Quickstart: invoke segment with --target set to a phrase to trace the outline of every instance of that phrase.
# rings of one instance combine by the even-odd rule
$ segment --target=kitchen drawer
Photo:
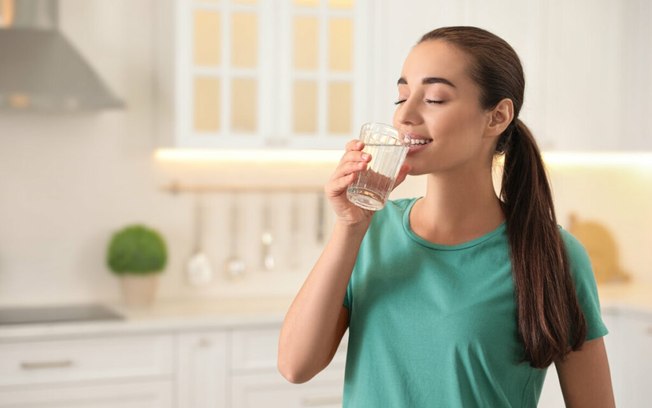
[[[268,327],[234,330],[231,334],[231,343],[232,347],[231,362],[231,366],[234,371],[267,370],[272,369],[276,370],[277,364],[278,342],[280,331],[278,326]],[[331,364],[338,366],[343,366],[346,354],[346,349],[348,342],[348,331],[343,338]]]
[[[164,335],[144,335],[140,336],[119,336],[99,338],[88,338],[25,342],[0,344],[0,386],[27,384],[56,383],[72,381],[170,375],[173,370],[173,337]]]
[[[303,384],[292,384],[284,380],[278,373],[263,373],[240,375],[235,375],[232,379],[231,399],[230,408],[237,408],[334,408],[342,406],[342,398],[344,378],[344,369],[330,366],[308,382]]]
[[[149,381],[96,383],[77,385],[70,384],[50,386],[32,386],[0,387],[0,408],[172,408],[173,383],[169,381]]]

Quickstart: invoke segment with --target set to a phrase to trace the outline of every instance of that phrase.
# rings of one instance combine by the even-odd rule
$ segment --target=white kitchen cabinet
[[[158,20],[157,41],[157,131],[161,147],[212,148],[245,148],[342,147],[368,117],[367,102],[373,98],[369,84],[372,76],[369,72],[374,50],[369,24],[373,1],[366,0],[260,1],[225,0],[219,2],[203,0],[167,0],[157,5]]]
[[[615,354],[610,359],[617,406],[625,408],[640,408],[649,407],[652,396],[652,380],[649,374],[649,370],[652,365],[652,315],[637,313],[633,311],[622,311],[617,318],[617,322],[610,335],[615,346]]]
[[[172,355],[174,348],[172,337],[167,335],[144,335],[140,336],[119,336],[72,338],[24,342],[0,343],[0,386],[28,385],[71,382],[87,380],[110,380],[126,378],[145,378],[170,376],[173,371]]]
[[[172,402],[172,381],[129,381],[128,383],[124,382],[99,384],[66,385],[27,387],[0,387],[0,408],[137,408],[170,408],[174,406]]]
[[[177,366],[178,396],[178,408],[227,408],[228,355],[227,346],[227,334],[223,331],[209,331],[208,332],[184,333],[178,336]]]
[[[383,44],[378,67],[380,78],[374,85],[380,92],[382,116],[389,121],[395,108],[390,104],[397,94],[395,86],[404,58],[421,35],[437,27],[456,25],[473,25],[490,30],[503,38],[514,47],[521,59],[525,69],[526,89],[522,118],[532,130],[542,149],[557,151],[623,151],[652,150],[652,97],[652,81],[649,74],[652,70],[652,48],[648,45],[652,34],[652,2],[641,0],[618,2],[608,0],[546,1],[495,0],[490,2],[479,0],[448,1],[440,0],[414,0],[408,4],[398,0],[382,1],[380,25],[386,28],[379,41]]]
[[[273,408],[308,408],[312,407],[327,408],[342,407],[342,394],[344,378],[344,369],[329,367],[305,384],[292,384],[287,382],[277,373],[270,372],[266,373],[258,373],[235,375],[232,380],[232,408],[256,408],[260,407]]]
[[[261,325],[253,325],[242,328],[182,333],[178,335],[177,372],[178,408],[254,408],[261,407],[272,408],[341,406],[344,374],[344,363],[347,338],[342,340],[342,344],[330,366],[307,384],[295,385],[286,381],[277,370],[277,352],[280,327],[278,323]]]
[[[145,335],[88,337],[0,343],[0,408],[34,407],[127,408],[164,408],[172,406],[173,364],[172,358],[175,345],[171,335]]]
[[[307,383],[297,385],[287,382],[277,370],[277,353],[280,328],[276,325],[255,327],[232,331],[231,336],[231,408],[255,408],[260,407],[273,408],[334,407],[341,406],[344,378],[344,365],[348,336],[344,337],[336,354],[328,367]]]

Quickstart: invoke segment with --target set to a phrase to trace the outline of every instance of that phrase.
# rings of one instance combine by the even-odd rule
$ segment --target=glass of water
[[[347,190],[347,198],[354,204],[362,208],[374,211],[382,209],[394,185],[396,178],[408,152],[410,143],[407,137],[391,126],[380,123],[367,123],[362,126],[359,139],[364,143],[363,151],[369,154],[371,158],[366,170],[359,172],[357,177]]]

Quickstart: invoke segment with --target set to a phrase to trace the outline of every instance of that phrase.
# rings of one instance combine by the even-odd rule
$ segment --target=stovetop
[[[107,307],[99,304],[77,304],[75,305],[61,305],[30,307],[4,307],[0,308],[0,325],[12,325],[46,323],[83,322],[103,321],[110,320],[122,320],[124,317]]]

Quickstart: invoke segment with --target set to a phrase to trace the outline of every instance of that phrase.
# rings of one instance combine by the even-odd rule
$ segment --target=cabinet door
[[[207,332],[203,333],[190,333],[180,335],[178,339],[178,408],[217,408],[226,407],[226,391],[228,362],[227,358],[226,335],[222,332]]]
[[[0,408],[136,408],[172,408],[172,383],[168,381],[148,382],[135,382],[128,384],[112,383],[112,384],[52,386],[48,388],[44,386],[18,387],[6,387],[0,390]]]
[[[545,69],[546,25],[545,2],[537,1],[497,0],[490,1],[476,0],[466,0],[466,7],[465,12],[466,24],[483,28],[488,30],[502,38],[512,46],[520,58],[526,79],[525,92],[525,101],[519,116],[533,132],[541,147],[546,147],[551,143],[548,139],[546,128],[546,106],[545,94],[546,80]]]
[[[280,329],[277,325],[267,325],[234,330],[231,334],[231,400],[229,406],[235,408],[254,408],[261,407],[270,408],[319,407],[341,407],[344,376],[344,368],[348,338],[348,332],[343,338],[336,354],[328,367],[307,383],[298,385],[287,382],[277,370],[277,352]]]
[[[617,402],[618,406],[636,408],[649,407],[652,399],[652,380],[649,374],[649,369],[652,365],[652,317],[648,315],[640,315],[632,313],[623,313],[620,317],[619,325],[620,335],[618,339],[620,352],[617,367],[618,383]]]
[[[168,0],[159,9],[159,28],[157,32],[157,83],[160,144],[165,147],[208,148],[245,148],[286,147],[309,148],[340,147],[355,134],[362,121],[368,121],[365,112],[371,98],[368,83],[368,59],[373,49],[367,23],[371,3],[367,0],[262,1],[258,0]]]
[[[344,376],[344,369],[336,367],[329,367],[306,384],[292,384],[283,379],[280,374],[274,372],[268,373],[233,375],[231,389],[232,401],[231,408],[256,408],[260,407],[273,408],[333,408],[342,406],[342,395]]]
[[[554,149],[567,150],[601,150],[617,148],[622,136],[621,120],[622,116],[622,61],[623,22],[620,17],[623,9],[622,3],[608,0],[580,0],[576,1],[554,1],[547,3],[546,40],[546,68],[543,74],[546,79],[546,105],[547,109],[546,132],[554,137]]]

